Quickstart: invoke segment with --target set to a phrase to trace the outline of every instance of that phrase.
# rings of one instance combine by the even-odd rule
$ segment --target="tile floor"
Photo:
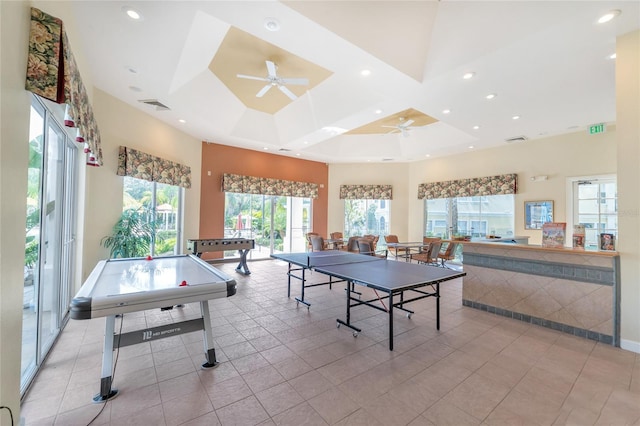
[[[100,412],[93,425],[540,425],[640,425],[640,355],[602,344],[461,306],[461,280],[443,284],[441,330],[435,330],[435,302],[431,297],[411,304],[416,312],[410,319],[400,313],[395,317],[395,350],[388,351],[386,314],[367,307],[354,308],[352,314],[363,331],[356,339],[346,327],[336,328],[336,318],[344,318],[345,298],[342,285],[307,288],[305,298],[313,304],[309,310],[286,297],[286,263],[272,260],[249,263],[252,274],[247,277],[234,272],[235,264],[215,264],[237,279],[239,292],[233,297],[209,301],[219,366],[209,370],[199,368],[204,359],[201,331],[123,348],[119,352],[114,385],[121,393],[106,404],[93,404],[91,398],[99,389],[104,318],[84,321],[70,320],[24,400],[21,413],[27,425],[86,425]],[[197,303],[165,312],[154,310],[124,316],[123,332],[160,324],[172,318],[196,317],[200,311]],[[300,293],[298,283],[292,285],[292,296]],[[312,281],[327,278],[314,272]]]

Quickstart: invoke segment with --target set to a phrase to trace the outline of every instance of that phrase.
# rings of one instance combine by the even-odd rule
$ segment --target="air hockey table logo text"
[[[175,327],[175,328],[159,331],[146,330],[142,332],[142,339],[143,341],[155,339],[161,337],[166,337],[166,336],[171,334],[178,333],[181,331],[181,327]]]

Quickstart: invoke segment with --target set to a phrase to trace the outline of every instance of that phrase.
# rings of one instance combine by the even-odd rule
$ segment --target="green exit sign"
[[[606,125],[603,123],[599,124],[591,125],[589,128],[589,134],[593,134],[604,133],[606,130]]]

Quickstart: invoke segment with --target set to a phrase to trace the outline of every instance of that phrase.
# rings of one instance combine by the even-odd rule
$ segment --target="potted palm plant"
[[[150,249],[152,240],[155,234],[153,224],[148,221],[148,209],[126,209],[122,214],[114,226],[111,235],[103,237],[101,241],[102,246],[109,249],[111,258],[122,257],[120,258],[142,257],[150,254]]]

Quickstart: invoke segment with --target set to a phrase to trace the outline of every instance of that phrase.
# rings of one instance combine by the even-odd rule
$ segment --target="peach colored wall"
[[[200,214],[200,234],[198,238],[221,238],[224,234],[224,210],[225,204],[224,193],[221,189],[223,173],[315,183],[319,185],[319,195],[312,203],[313,222],[312,229],[322,235],[327,235],[328,177],[328,166],[324,163],[297,159],[288,157],[212,143],[202,142],[202,151]],[[221,253],[208,253],[204,258],[212,258],[221,257]]]

